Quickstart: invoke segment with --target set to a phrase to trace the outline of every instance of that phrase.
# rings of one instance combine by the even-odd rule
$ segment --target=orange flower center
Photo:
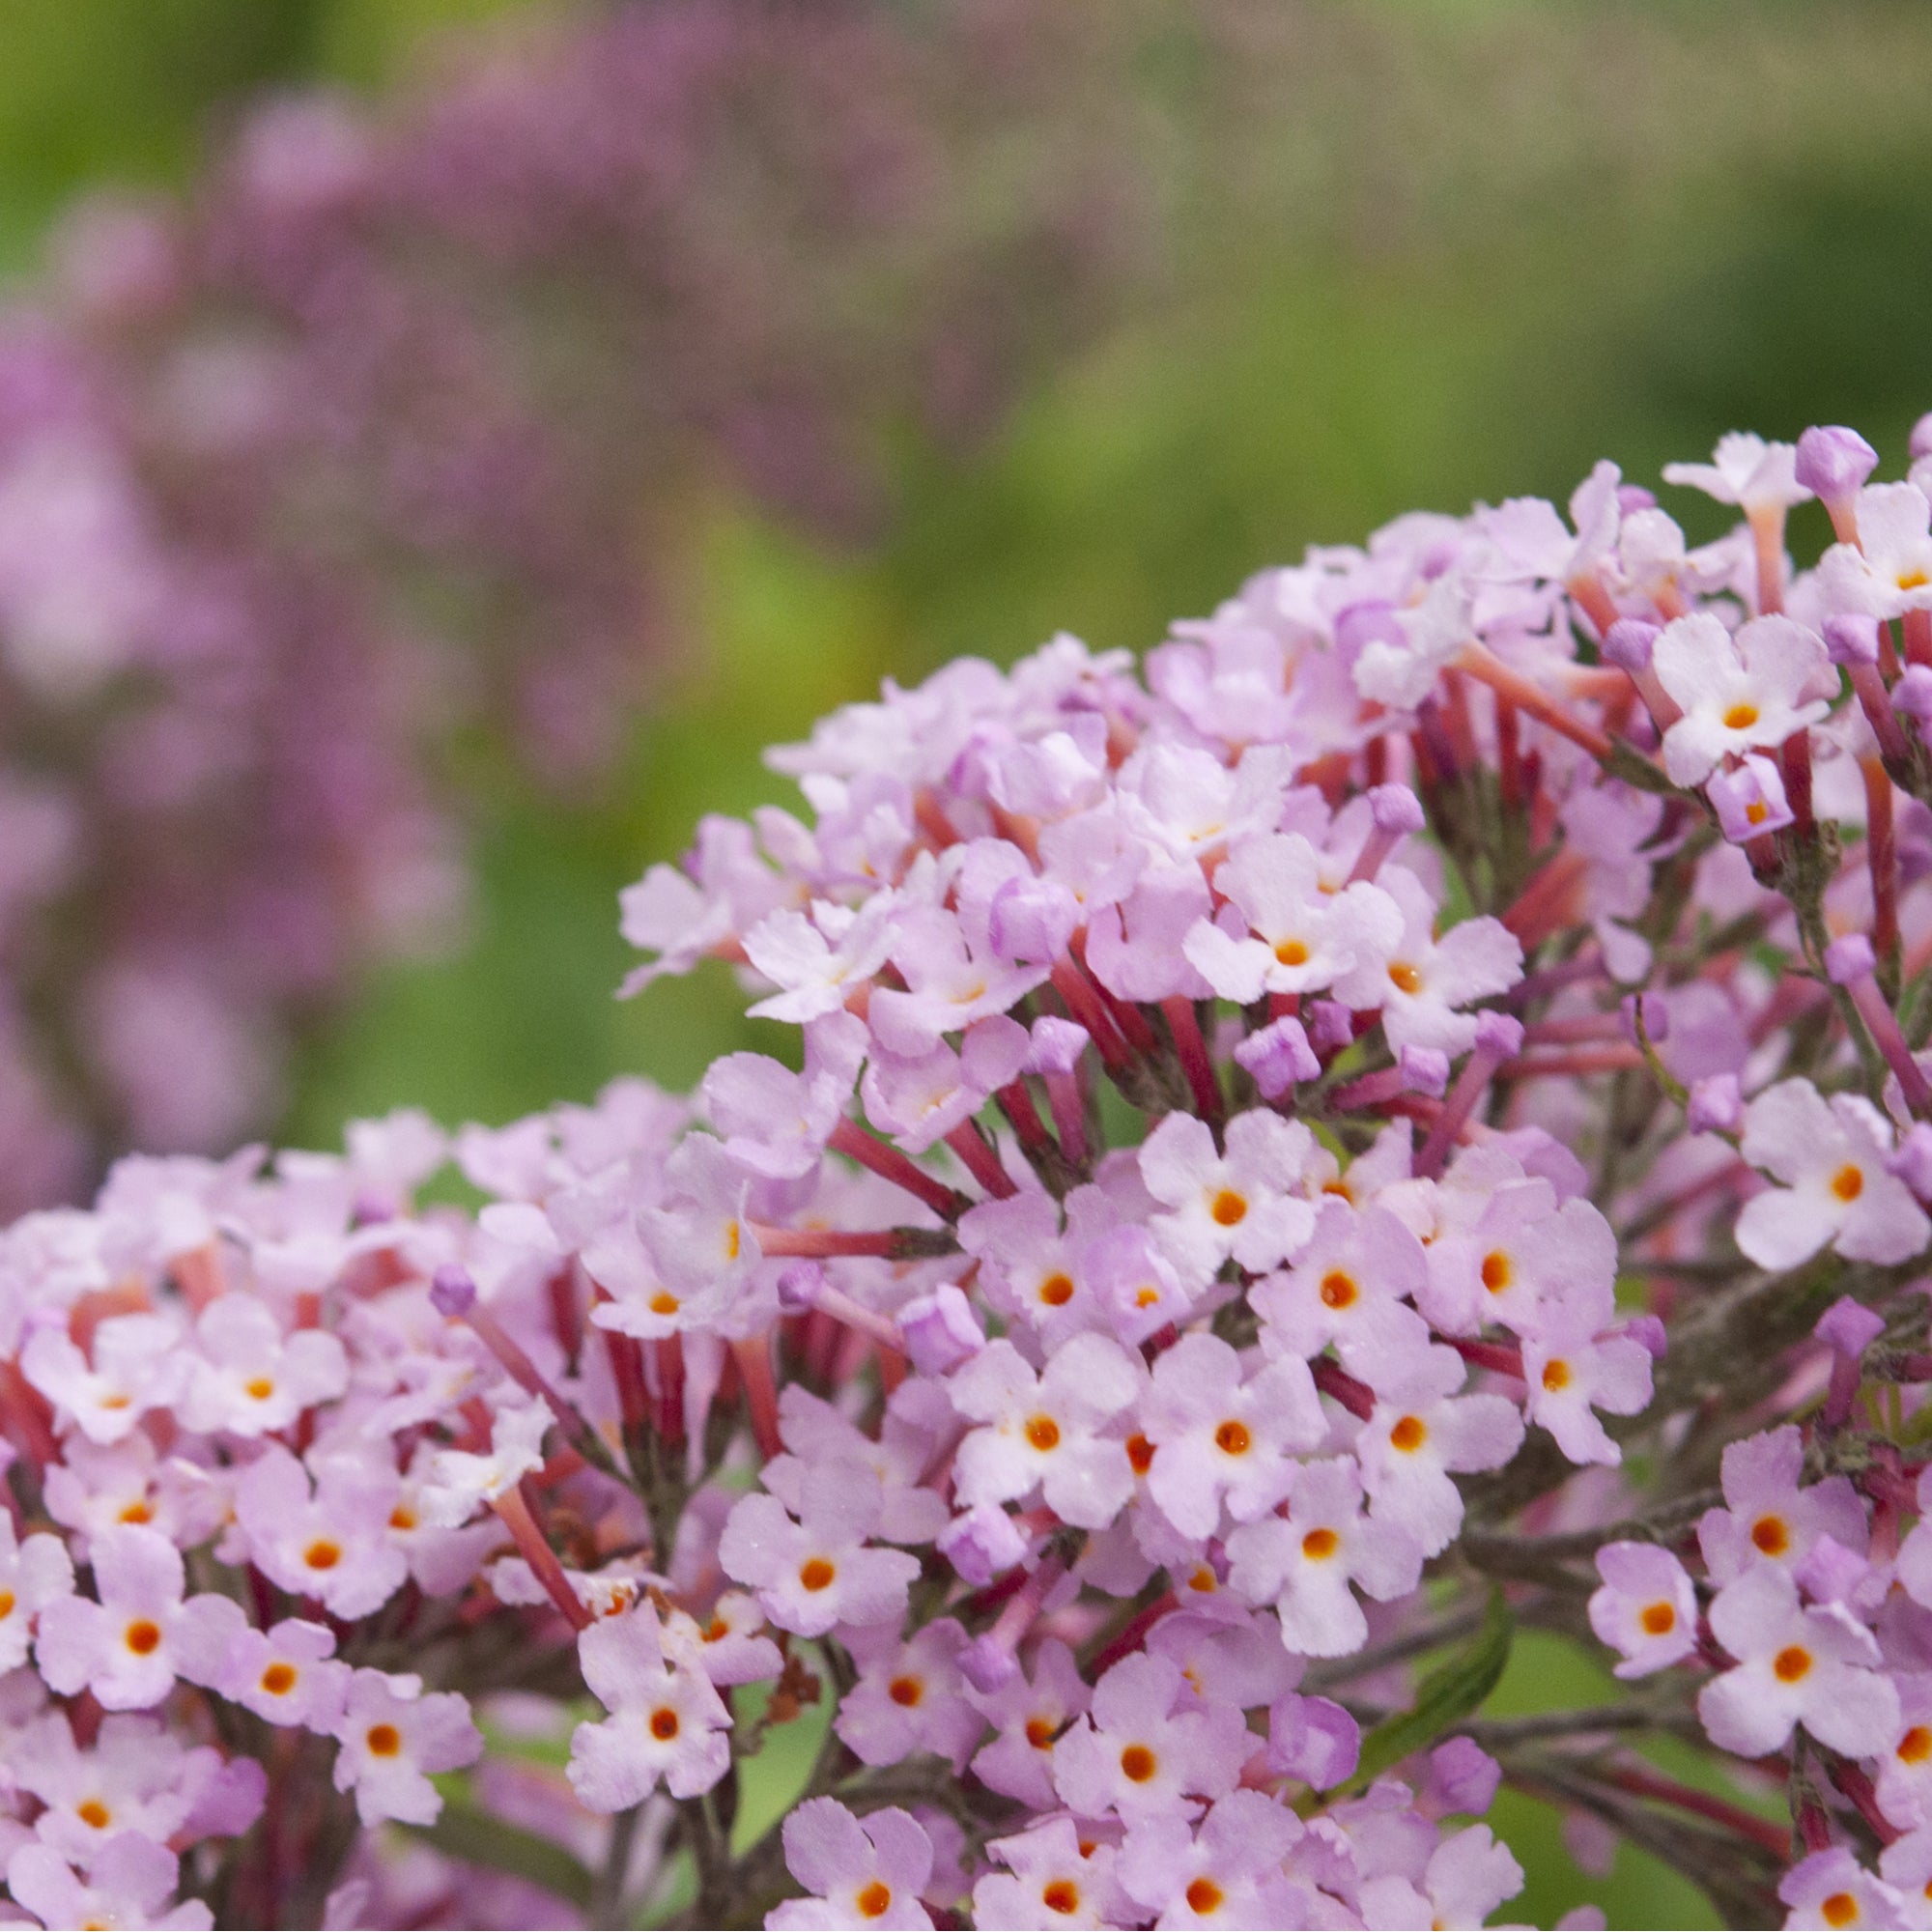
[[[1789,1547],[1790,1539],[1788,1529],[1782,1519],[1775,1515],[1765,1515],[1753,1524],[1750,1534],[1752,1543],[1761,1553],[1775,1557],[1783,1554]]]
[[[813,1557],[804,1562],[799,1572],[800,1582],[807,1591],[814,1593],[824,1590],[832,1583],[836,1575],[835,1567],[823,1558]]]
[[[1128,1438],[1124,1446],[1131,1465],[1136,1474],[1144,1475],[1151,1466],[1155,1455],[1155,1446],[1143,1435],[1138,1433]]]
[[[1413,964],[1399,961],[1391,964],[1387,970],[1387,976],[1392,984],[1403,993],[1413,996],[1421,990],[1423,980],[1420,971]]]
[[[260,1682],[261,1689],[272,1696],[284,1696],[295,1685],[298,1679],[298,1672],[288,1662],[278,1661],[270,1664],[264,1672]]]
[[[1278,962],[1285,967],[1294,968],[1306,964],[1310,955],[1307,946],[1296,939],[1285,939],[1274,947],[1274,954]]]
[[[1037,1413],[1025,1424],[1025,1435],[1032,1447],[1041,1453],[1051,1452],[1059,1445],[1061,1433],[1056,1422],[1049,1416]]]
[[[304,1552],[304,1561],[310,1569],[323,1571],[332,1569],[339,1562],[341,1554],[339,1547],[327,1539],[313,1542]]]
[[[1136,1744],[1126,1747],[1122,1752],[1120,1762],[1122,1773],[1130,1780],[1137,1783],[1146,1782],[1153,1776],[1157,1768],[1157,1761],[1152,1751],[1143,1745]]]
[[[1863,1178],[1861,1170],[1854,1164],[1848,1163],[1839,1170],[1832,1181],[1833,1192],[1842,1202],[1848,1204],[1859,1198],[1863,1188]]]
[[[1675,1608],[1671,1604],[1660,1600],[1645,1606],[1638,1619],[1644,1632],[1651,1636],[1662,1636],[1673,1630],[1677,1622]]]
[[[97,1831],[105,1830],[112,1820],[112,1812],[98,1799],[89,1799],[76,1806],[76,1815],[91,1828]]]
[[[256,1377],[244,1384],[244,1392],[255,1401],[265,1401],[274,1393],[274,1385],[271,1379],[266,1377]]]
[[[889,1687],[889,1694],[893,1702],[902,1707],[911,1708],[919,1705],[923,1696],[923,1681],[914,1676],[902,1675],[893,1680]]]
[[[677,1713],[669,1707],[661,1707],[652,1713],[649,1722],[649,1727],[654,1738],[661,1742],[668,1743],[676,1738],[680,1728],[680,1722]]]
[[[1426,1427],[1419,1418],[1411,1414],[1401,1417],[1390,1431],[1390,1445],[1405,1454],[1412,1454],[1422,1446],[1427,1437]]]
[[[1244,1218],[1248,1210],[1248,1205],[1244,1197],[1232,1189],[1222,1189],[1214,1198],[1210,1210],[1213,1220],[1223,1228],[1237,1226]]]
[[[392,1757],[400,1753],[401,1746],[401,1736],[395,1726],[385,1722],[373,1725],[365,1735],[366,1747],[372,1754],[384,1757]]]
[[[1920,1763],[1932,1754],[1932,1730],[1923,1725],[1916,1725],[1908,1729],[1896,1747],[1896,1754],[1901,1761],[1910,1764]]]
[[[1560,1359],[1553,1359],[1547,1363],[1542,1373],[1542,1383],[1547,1392],[1556,1393],[1568,1386],[1572,1378],[1571,1371],[1567,1363]]]
[[[1351,1305],[1358,1298],[1359,1289],[1353,1278],[1338,1268],[1326,1274],[1320,1285],[1320,1298],[1329,1309],[1339,1311]]]
[[[1080,1893],[1073,1882],[1059,1878],[1047,1884],[1041,1891],[1041,1902],[1049,1910],[1061,1916],[1070,1916],[1079,1908]]]
[[[855,1902],[861,1914],[869,1918],[876,1918],[884,1915],[891,1906],[893,1895],[890,1889],[881,1881],[874,1880],[857,1894]]]
[[[1500,1251],[1493,1251],[1485,1257],[1481,1268],[1481,1278],[1486,1289],[1492,1293],[1500,1293],[1509,1288],[1513,1279],[1513,1269],[1509,1255]]]
[[[678,1299],[668,1292],[661,1290],[651,1297],[649,1307],[651,1312],[660,1316],[667,1317],[676,1314],[680,1306]]]
[[[1332,1557],[1339,1546],[1339,1538],[1333,1529],[1326,1527],[1319,1527],[1308,1532],[1303,1538],[1302,1548],[1305,1557],[1315,1561],[1325,1561]]]
[[[1043,1716],[1037,1716],[1026,1722],[1025,1735],[1029,1744],[1036,1749],[1043,1751],[1051,1748],[1055,1739],[1057,1727],[1051,1719]]]
[[[1219,1425],[1214,1435],[1216,1446],[1225,1454],[1232,1456],[1245,1455],[1251,1447],[1251,1434],[1242,1422],[1230,1418]]]
[[[1205,1916],[1216,1910],[1222,1902],[1224,1895],[1220,1888],[1209,1878],[1203,1876],[1193,1880],[1186,1888],[1185,1896],[1189,1908],[1198,1915]]]
[[[1801,1646],[1793,1644],[1779,1651],[1774,1661],[1774,1672],[1780,1681],[1789,1684],[1797,1683],[1808,1674],[1812,1665],[1812,1660],[1808,1652]]]
[[[1820,1914],[1828,1925],[1834,1928],[1849,1926],[1855,1923],[1859,1916],[1859,1909],[1856,1898],[1849,1892],[1841,1890],[1829,1895],[1820,1903]]]
[[[1065,1272],[1057,1272],[1047,1277],[1040,1285],[1037,1295],[1041,1302],[1054,1307],[1064,1306],[1074,1294],[1074,1285],[1070,1277]]]
[[[153,1621],[142,1619],[131,1623],[126,1631],[125,1639],[128,1649],[137,1655],[146,1656],[153,1653],[161,1642],[161,1631]]]
[[[1736,731],[1747,729],[1758,722],[1759,714],[1757,707],[1747,702],[1740,702],[1731,706],[1723,715],[1722,721],[1726,728]]]

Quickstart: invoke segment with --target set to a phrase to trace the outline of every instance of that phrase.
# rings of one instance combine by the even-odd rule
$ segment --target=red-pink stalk
[[[1225,1110],[1219,1086],[1191,1001],[1178,994],[1160,1002],[1198,1112],[1210,1122],[1220,1120]]]
[[[771,1334],[769,1330],[733,1341],[730,1346],[743,1387],[748,1414],[762,1458],[767,1461],[782,1452],[777,1395],[771,1358]]]
[[[1008,1198],[1018,1191],[975,1121],[967,1120],[944,1135],[945,1143],[959,1158],[981,1187],[994,1199]]]
[[[972,1205],[968,1198],[918,1166],[906,1153],[869,1134],[848,1117],[841,1115],[826,1144],[831,1150],[856,1161],[880,1178],[894,1183],[947,1219],[954,1220]]]
[[[521,1553],[560,1612],[577,1632],[588,1628],[595,1618],[572,1587],[554,1552],[539,1527],[527,1477],[522,1484],[507,1490],[493,1501],[493,1508],[509,1530]]]

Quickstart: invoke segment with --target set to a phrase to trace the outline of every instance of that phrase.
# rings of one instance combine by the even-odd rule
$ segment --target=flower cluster
[[[1704,549],[1607,463],[1572,498],[1418,518],[1266,574],[1135,664],[1060,637],[1009,671],[968,660],[772,753],[807,808],[703,821],[693,852],[623,895],[637,990],[711,959],[736,971],[779,1051],[720,1059],[688,1100],[626,1080],[586,1105],[448,1138],[415,1114],[355,1126],[342,1154],[124,1160],[93,1208],[30,1215],[0,1239],[0,1417],[10,1448],[0,1699],[8,1886],[43,1920],[101,1913],[334,1923],[695,1920],[784,1926],[1480,1924],[1523,1876],[1482,1818],[1501,1781],[1569,1811],[1586,1856],[1617,1833],[1690,1874],[1736,1921],[1932,1924],[1932,1350],[1922,1260],[1932,1236],[1932,476],[1880,486],[1850,431],[1812,430],[1794,447],[1739,436],[1669,476],[1744,509],[1736,530]],[[1521,1629],[1607,1646],[1630,1691],[1513,1720],[1480,1715]],[[782,1735],[802,1736],[780,1825],[745,1842],[733,1828]],[[1816,496],[1838,538],[1807,571],[1786,555],[1786,511]],[[1733,1789],[1681,1784],[1641,1751],[1660,1737],[1709,1751]],[[423,1193],[452,1162],[469,1208]]]
[[[463,907],[462,792],[450,752],[488,729],[538,782],[579,781],[605,769],[657,672],[696,502],[730,488],[779,515],[854,541],[883,526],[891,448],[914,423],[956,445],[992,420],[1032,371],[1081,335],[1130,268],[1115,205],[1137,199],[1122,146],[1080,101],[1078,36],[976,5],[918,22],[893,10],[676,0],[460,50],[438,80],[380,116],[311,96],[255,109],[185,205],[87,205],[57,238],[46,284],[0,322],[0,1212],[80,1196],[114,1151],[219,1150],[274,1118],[290,1041],[373,960],[447,937]],[[998,181],[1044,142],[1061,162],[1022,200]]]

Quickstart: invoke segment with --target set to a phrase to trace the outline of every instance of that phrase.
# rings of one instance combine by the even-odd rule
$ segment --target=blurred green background
[[[345,1114],[414,1101],[448,1119],[500,1119],[637,1069],[681,1084],[748,1034],[721,970],[620,1007],[610,996],[629,961],[613,927],[617,889],[685,844],[696,816],[782,795],[757,755],[830,706],[969,650],[1007,660],[1065,627],[1097,646],[1151,644],[1171,616],[1205,611],[1253,570],[1318,541],[1351,541],[1399,512],[1533,492],[1562,497],[1603,454],[1639,482],[1737,426],[1790,438],[1812,420],[1855,421],[1896,462],[1910,422],[1932,401],[1932,128],[1921,110],[1932,18],[1922,0],[1596,5],[1491,0],[1321,7],[1277,0],[1187,8],[1147,6],[1147,52],[1137,76],[1161,114],[1162,267],[1126,314],[964,466],[906,450],[891,543],[860,557],[811,546],[722,495],[692,505],[679,606],[688,637],[610,787],[567,810],[493,775],[477,834],[479,915],[458,956],[389,971],[307,1054],[288,1132],[332,1145]],[[516,8],[520,0],[10,0],[0,12],[0,272],[28,279],[49,219],[81,187],[183,184],[245,101],[264,89],[321,81],[380,93],[432,58],[438,37]],[[1622,1923],[1708,1922],[1690,1889],[1625,1853],[1611,1884],[1577,1873],[1543,1821],[1530,1887],[1510,1915],[1543,1922],[1594,1896]],[[1498,1708],[1590,1700],[1601,1688],[1581,1660],[1547,1645],[1514,1670]],[[1211,13],[1236,54],[1207,73],[1162,16]],[[1669,500],[1695,538],[1715,532],[1709,505]]]

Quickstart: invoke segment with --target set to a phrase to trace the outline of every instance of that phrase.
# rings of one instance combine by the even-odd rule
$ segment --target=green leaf
[[[1614,739],[1605,768],[1609,774],[1637,788],[1665,796],[1678,796],[1679,789],[1657,764],[1626,740]]]
[[[1364,1790],[1380,1773],[1426,1747],[1477,1710],[1495,1687],[1507,1665],[1514,1635],[1513,1618],[1499,1590],[1492,1592],[1482,1625],[1468,1645],[1422,1679],[1414,1708],[1387,1719],[1364,1736],[1358,1768],[1349,1787],[1352,1791]]]
[[[446,1801],[440,1818],[430,1826],[410,1826],[405,1829],[445,1855],[533,1882],[582,1909],[589,1906],[594,1883],[590,1870],[564,1847],[540,1834],[516,1826],[463,1800]]]

